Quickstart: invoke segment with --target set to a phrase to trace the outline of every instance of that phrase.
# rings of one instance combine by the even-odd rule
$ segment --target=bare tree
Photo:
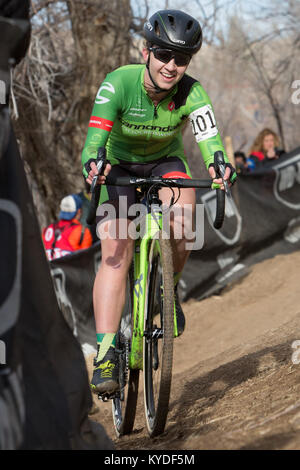
[[[141,36],[143,25],[151,10],[149,0],[32,0],[32,36],[30,48],[25,59],[16,70],[13,89],[14,93],[15,112],[19,111],[19,118],[15,122],[15,127],[34,192],[40,223],[44,225],[56,217],[59,201],[65,194],[80,190],[83,186],[80,159],[95,94],[106,73],[132,60],[133,45]],[[191,0],[188,5],[181,0],[164,0],[158,8],[180,8],[198,18],[203,28],[204,46],[192,61],[190,71],[204,86],[213,102],[222,137],[229,135],[233,136],[235,150],[245,148],[264,123],[274,123],[287,149],[292,148],[298,143],[297,124],[300,107],[291,103],[291,83],[300,77],[298,56],[300,23],[299,2],[291,0],[285,2],[262,0],[261,5],[247,23],[247,10],[241,8],[245,4],[236,0]],[[199,174],[199,153],[190,130],[186,130],[185,137],[187,150],[192,158],[193,175]],[[233,19],[226,18],[226,13],[234,5],[238,5]],[[264,120],[256,119],[252,116],[261,115],[263,110]],[[140,61],[140,57],[135,53],[135,60]]]
[[[213,103],[222,138],[232,136],[235,150],[248,150],[257,134],[264,127],[271,127],[280,135],[282,144],[288,151],[299,145],[300,106],[292,103],[293,82],[300,77],[300,63],[297,59],[299,46],[299,2],[275,2],[262,1],[262,8],[249,16],[249,12],[240,9],[242,2],[237,2],[237,7],[232,16],[225,21],[226,28],[216,30],[216,41],[204,46],[193,62],[191,72],[203,84]],[[197,149],[191,144],[192,136],[187,130],[186,141],[188,154],[192,156],[193,165],[195,169],[194,174],[199,171],[199,159]]]
[[[44,225],[57,216],[59,202],[64,195],[81,190],[84,184],[81,167],[81,153],[86,136],[89,118],[97,90],[106,73],[128,62],[131,40],[130,29],[132,18],[130,0],[32,0],[32,36],[30,48],[26,57],[17,70],[14,81],[14,89],[19,117],[15,122],[16,133],[21,145],[22,153],[34,188],[40,223]]]
[[[248,62],[249,68],[249,79],[256,88],[257,93],[260,94],[266,98],[277,126],[278,131],[283,147],[286,147],[284,129],[283,116],[287,110],[289,101],[288,97],[293,79],[293,72],[291,69],[292,61],[285,55],[284,60],[278,57],[278,53],[282,58],[282,53],[290,48],[290,41],[286,40],[283,43],[277,39],[272,39],[272,41],[251,44],[245,34],[242,38],[242,44],[245,51],[243,55],[243,61]]]
[[[141,36],[144,22],[149,15],[149,0],[139,1],[133,18],[130,0],[31,0],[32,39],[27,57],[17,69],[14,79],[13,98],[15,114],[20,116],[15,122],[15,127],[30,180],[41,225],[45,225],[57,216],[59,202],[64,195],[81,190],[84,182],[81,173],[81,153],[86,136],[88,122],[96,92],[106,73],[131,60],[130,53],[134,39]],[[203,3],[195,0],[190,7],[200,20],[206,32],[206,41],[213,37],[218,12],[232,0],[215,0]],[[161,8],[179,8],[175,1],[165,1]]]
[[[299,78],[300,74],[299,48],[300,44],[300,5],[298,1],[292,0],[287,0],[284,2],[277,0],[270,1],[264,0],[262,3],[262,9],[255,19],[259,24],[267,25],[272,25],[265,32],[252,39],[252,44],[248,41],[252,62],[257,64],[263,91],[268,100],[277,124],[279,134],[286,149],[291,149],[299,144],[299,138],[300,110],[291,100],[293,81]],[[272,56],[272,62],[268,61],[263,64],[259,59],[257,52],[260,48]]]

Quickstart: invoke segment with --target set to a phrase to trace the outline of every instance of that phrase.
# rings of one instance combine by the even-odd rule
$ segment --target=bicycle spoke
[[[132,300],[133,284],[133,273],[131,268],[129,272],[127,287],[126,302],[122,317],[118,334],[120,355],[120,393],[112,400],[112,410],[115,429],[116,433],[119,437],[132,431],[134,423],[137,403],[139,379],[139,370],[129,370],[128,365],[128,360],[130,349],[130,342],[132,331],[132,316],[133,304]]]
[[[172,251],[168,240],[152,241],[149,251],[149,263],[147,281],[146,308],[146,313],[144,339],[144,386],[145,412],[148,430],[151,437],[158,435],[164,431],[167,416],[172,374],[173,342],[173,272],[171,260],[172,260]]]

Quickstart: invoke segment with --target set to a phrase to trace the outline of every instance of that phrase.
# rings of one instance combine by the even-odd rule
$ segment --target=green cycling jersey
[[[140,163],[152,162],[165,156],[177,156],[185,160],[182,136],[182,131],[187,121],[191,122],[194,135],[207,168],[213,161],[215,152],[219,150],[223,151],[226,163],[228,160],[218,130],[212,105],[207,94],[199,82],[186,74],[162,101],[156,107],[144,88],[144,74],[146,69],[145,65],[134,64],[121,67],[108,74],[98,90],[89,124],[88,133],[82,154],[83,174],[87,176],[84,164],[91,159],[97,157],[97,148],[106,146],[107,158],[113,165],[121,161]]]

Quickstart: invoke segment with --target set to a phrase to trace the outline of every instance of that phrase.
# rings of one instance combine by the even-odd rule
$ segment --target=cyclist
[[[231,184],[236,178],[235,170],[229,163],[219,134],[210,100],[200,83],[185,73],[192,56],[201,49],[202,41],[202,32],[199,22],[189,15],[179,10],[162,10],[155,13],[144,25],[145,44],[142,53],[145,64],[134,64],[121,67],[107,75],[96,96],[82,157],[84,175],[89,185],[98,173],[96,166],[97,149],[106,146],[108,162],[103,175],[98,177],[98,184],[105,184],[106,175],[117,176],[147,176],[156,175],[191,178],[183,147],[181,131],[188,120],[192,123],[194,134],[211,177],[218,183],[222,184],[222,179],[217,179],[213,164],[214,153],[218,150],[223,151],[226,163],[225,179]],[[118,389],[118,366],[115,351],[115,340],[125,299],[126,277],[132,260],[134,241],[129,236],[123,240],[118,231],[118,222],[123,216],[130,224],[130,217],[119,204],[119,196],[127,196],[127,207],[136,202],[134,189],[109,186],[103,186],[100,203],[107,201],[116,209],[116,217],[108,219],[98,214],[97,221],[105,237],[101,237],[102,261],[94,283],[93,298],[98,347],[91,387],[94,392],[112,393]],[[178,300],[177,287],[179,278],[189,254],[185,238],[177,239],[171,239],[173,250],[175,297],[174,301],[180,335],[183,331],[186,322]],[[195,207],[195,190],[187,188],[179,192],[176,188],[177,206],[191,205],[193,215]],[[171,197],[171,189],[164,188],[159,191],[162,202],[167,203]],[[171,229],[175,231],[176,225],[187,223],[183,218],[173,216]]]

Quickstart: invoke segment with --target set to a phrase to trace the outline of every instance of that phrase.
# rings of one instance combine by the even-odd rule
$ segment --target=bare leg
[[[188,244],[192,243],[193,240],[190,239],[190,235],[194,228],[194,220],[196,201],[196,197],[194,189],[190,188],[180,189],[180,196],[175,206],[173,216],[171,213],[170,222],[170,235],[173,252],[173,256],[174,272],[180,272],[182,271],[190,253],[190,249],[186,248]],[[171,190],[167,188],[164,188],[160,191],[159,196],[163,203],[168,206],[172,194]],[[178,188],[173,188],[175,195],[175,201],[178,196]]]
[[[127,274],[132,260],[134,240],[129,238],[125,239],[112,238],[108,236],[101,240],[102,258],[101,264],[95,279],[93,294],[94,310],[96,329],[96,333],[113,333],[117,332],[122,312],[125,302],[126,284]],[[103,224],[109,224],[104,228],[108,229],[117,221],[110,221]]]

